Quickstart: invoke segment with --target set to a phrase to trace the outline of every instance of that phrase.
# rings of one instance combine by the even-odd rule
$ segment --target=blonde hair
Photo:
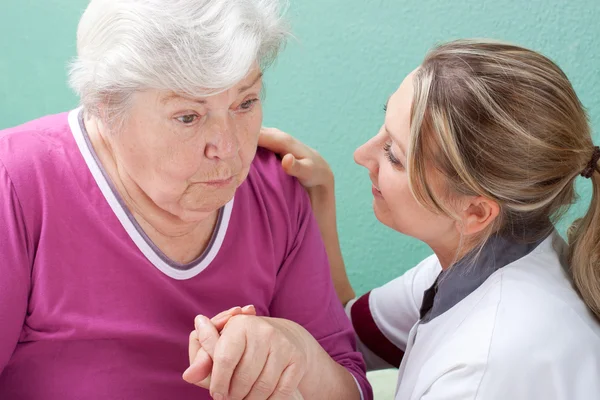
[[[554,224],[576,199],[575,180],[591,161],[594,150],[590,127],[586,113],[567,77],[557,65],[541,54],[515,45],[491,41],[461,40],[441,45],[430,52],[414,76],[414,93],[408,163],[411,190],[420,203],[437,212],[454,215],[447,202],[432,190],[430,162],[447,184],[448,193],[486,197],[498,203],[501,213],[480,239],[480,247],[494,234],[508,235],[514,240],[531,243],[546,237],[554,228]],[[570,246],[570,265],[574,282],[584,301],[596,315],[600,316],[600,175],[594,173],[591,178],[594,188],[590,209],[573,231]]]

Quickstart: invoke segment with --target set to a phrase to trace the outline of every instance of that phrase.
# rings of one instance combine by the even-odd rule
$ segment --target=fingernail
[[[206,317],[205,317],[202,315],[198,315],[195,319],[195,328],[198,329],[206,325]]]
[[[248,305],[242,308],[243,313],[244,312],[250,311],[254,309],[254,306],[252,305]]]

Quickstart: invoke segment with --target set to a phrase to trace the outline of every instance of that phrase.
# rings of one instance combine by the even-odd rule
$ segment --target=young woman
[[[384,125],[377,134],[355,152],[355,161],[367,169],[372,182],[373,206],[378,220],[398,231],[427,243],[435,253],[401,277],[356,299],[347,279],[336,232],[333,175],[327,164],[315,151],[274,128],[264,130],[259,144],[283,155],[282,165],[288,174],[298,177],[307,189],[326,244],[337,293],[354,325],[362,352],[370,368],[400,367],[396,399],[528,399],[587,400],[600,397],[600,244],[600,176],[598,172],[599,148],[594,147],[586,114],[565,74],[552,62],[541,54],[513,45],[483,41],[455,41],[435,48],[389,99]],[[594,190],[589,211],[572,230],[568,246],[556,232],[554,225],[575,198],[575,180],[580,175],[591,180]]]

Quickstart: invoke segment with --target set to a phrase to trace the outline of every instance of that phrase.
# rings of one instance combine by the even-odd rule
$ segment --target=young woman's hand
[[[184,380],[210,390],[212,396],[216,399],[220,396],[236,399],[302,399],[298,387],[308,368],[310,356],[313,352],[316,343],[305,330],[296,324],[285,320],[252,316],[253,310],[236,308],[220,314],[211,321],[201,315],[196,318],[196,329],[190,337],[190,367],[184,372]],[[219,334],[218,328],[224,323],[224,327]]]
[[[334,178],[332,170],[326,161],[318,152],[286,133],[274,128],[262,128],[259,138],[259,146],[266,148],[282,156],[282,166],[287,174],[297,178],[304,187],[308,193],[313,211],[319,226],[329,259],[333,281],[339,299],[344,305],[356,296],[347,275],[340,247],[337,229]]]
[[[326,161],[319,153],[288,134],[275,128],[263,128],[260,133],[258,145],[279,154],[282,158],[282,167],[286,173],[297,178],[310,194],[315,191],[324,190],[329,190],[333,191],[334,179],[331,169]]]

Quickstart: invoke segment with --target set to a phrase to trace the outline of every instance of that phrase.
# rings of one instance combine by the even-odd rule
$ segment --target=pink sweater
[[[208,391],[185,383],[180,376],[187,366],[187,339],[196,314],[212,315],[234,306],[253,304],[260,315],[286,318],[302,324],[337,362],[349,370],[360,385],[365,400],[372,397],[361,355],[356,351],[354,334],[333,289],[325,250],[304,189],[281,170],[277,157],[260,148],[246,181],[239,187],[234,199],[221,210],[219,223],[208,249],[199,259],[185,266],[172,262],[153,245],[128,212],[98,162],[76,111],[43,118],[0,133],[0,318],[0,398],[4,400],[167,399],[209,400]]]

